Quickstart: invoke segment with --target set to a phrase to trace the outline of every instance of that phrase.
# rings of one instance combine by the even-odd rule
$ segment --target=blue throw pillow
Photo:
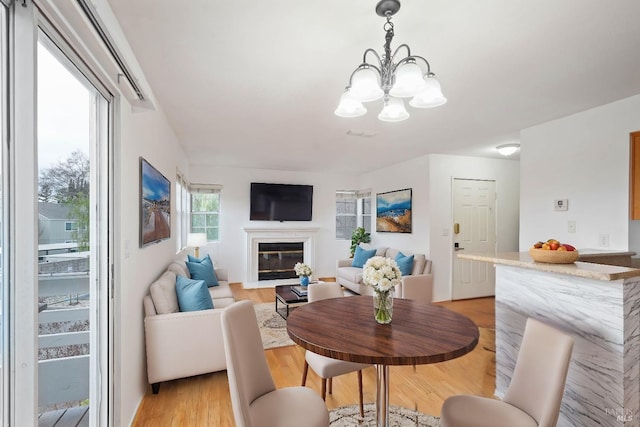
[[[213,263],[208,255],[199,262],[193,262],[187,261],[186,264],[192,279],[197,280],[204,280],[205,284],[209,287],[218,286],[219,284],[213,267]]]
[[[403,276],[407,276],[412,274],[414,258],[414,255],[409,256],[405,256],[402,252],[399,252],[396,257],[395,260]]]
[[[190,262],[200,263],[208,261],[212,263],[211,259],[209,254],[202,258],[198,258],[190,255],[191,254],[187,254],[187,261]]]
[[[194,280],[178,275],[176,279],[176,291],[180,312],[205,310],[214,308],[211,296],[205,283],[203,280]]]
[[[355,252],[354,257],[352,262],[352,266],[355,267],[362,268],[369,258],[375,256],[377,250],[375,248],[370,250],[366,250],[359,246],[357,246]]]

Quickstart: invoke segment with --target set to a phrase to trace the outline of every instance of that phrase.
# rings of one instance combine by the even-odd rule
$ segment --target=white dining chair
[[[301,426],[318,427],[327,427],[329,423],[328,410],[323,400],[311,390],[305,387],[296,387],[276,388],[265,357],[255,311],[250,301],[239,301],[227,307],[221,315],[221,319],[229,385],[234,416],[236,427],[297,427]]]
[[[573,338],[539,321],[528,318],[516,364],[510,384],[503,400],[466,395],[453,396],[445,400],[441,413],[441,427],[556,427],[574,342]]]
[[[371,365],[345,361],[331,358],[308,351],[305,352],[305,362],[303,370],[302,386],[305,386],[309,367],[322,379],[322,388],[321,395],[323,400],[326,399],[327,387],[327,380],[329,394],[332,394],[332,379],[337,376],[357,371],[359,391],[359,405],[361,417],[364,417],[362,374],[362,370],[371,366]],[[344,296],[342,288],[340,284],[335,282],[323,282],[325,283],[311,284],[308,288],[308,299],[309,303],[325,299],[334,298],[340,298]]]

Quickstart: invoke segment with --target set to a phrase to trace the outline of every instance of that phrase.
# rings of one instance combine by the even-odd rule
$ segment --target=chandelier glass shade
[[[402,99],[394,97],[390,97],[385,100],[383,109],[378,116],[381,121],[394,122],[402,121],[408,118],[409,114],[406,110]]]
[[[429,62],[421,56],[412,55],[408,45],[402,44],[392,54],[391,47],[391,42],[394,36],[394,28],[391,18],[400,8],[400,2],[396,0],[381,0],[376,7],[377,14],[386,18],[384,29],[386,33],[385,38],[384,52],[381,56],[371,48],[364,51],[363,61],[352,73],[345,91],[342,95],[335,114],[342,117],[358,117],[368,112],[362,103],[383,99],[383,108],[378,118],[383,121],[401,121],[407,119],[409,115],[401,98],[412,98],[409,103],[414,108],[428,108],[440,106],[447,102],[442,92],[440,84],[431,70]],[[401,51],[406,54],[403,58],[398,58]],[[369,56],[373,56],[373,63],[368,60]]]
[[[348,92],[344,92],[341,97],[339,107],[335,111],[335,115],[342,117],[358,117],[364,115],[367,111],[361,102],[356,100],[352,98]]]

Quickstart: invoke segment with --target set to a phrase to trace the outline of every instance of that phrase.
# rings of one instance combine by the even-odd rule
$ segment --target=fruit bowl
[[[574,262],[578,259],[579,255],[578,251],[567,251],[547,250],[534,248],[530,248],[529,253],[532,259],[537,262],[559,264],[569,264]]]

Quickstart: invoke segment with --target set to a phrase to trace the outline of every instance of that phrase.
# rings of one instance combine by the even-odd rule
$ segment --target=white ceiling
[[[375,0],[272,1],[164,0],[109,0],[159,104],[182,142],[192,164],[291,170],[347,172],[357,174],[432,153],[499,157],[494,148],[499,144],[517,141],[521,129],[640,93],[640,0],[405,0],[394,19],[395,35],[392,48],[407,42],[413,53],[428,59],[450,102],[436,109],[416,109],[406,106],[412,117],[401,123],[384,123],[377,120],[382,101],[367,102],[368,115],[347,120],[332,114],[352,70],[360,63],[366,47],[382,52],[384,19],[375,14]]]

